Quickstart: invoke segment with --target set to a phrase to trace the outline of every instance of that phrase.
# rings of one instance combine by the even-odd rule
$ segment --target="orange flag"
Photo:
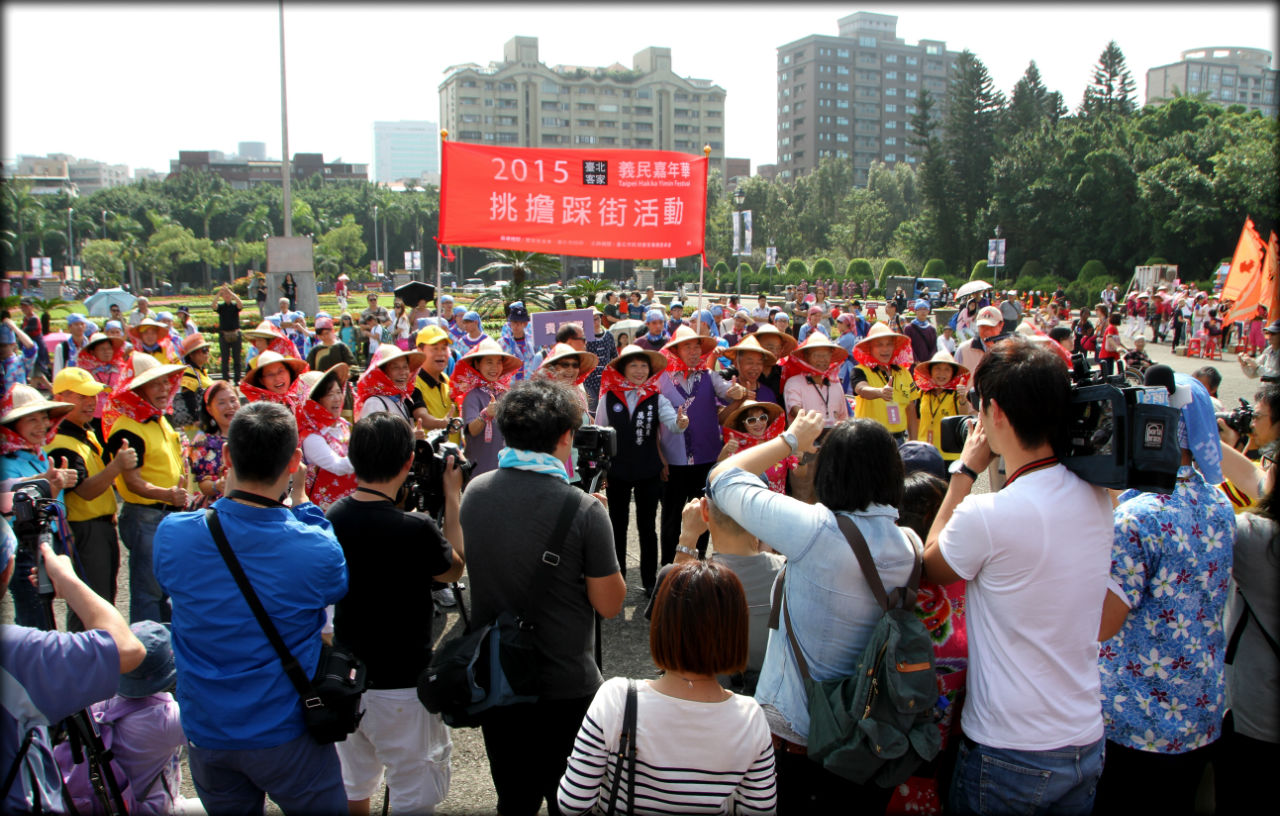
[[[1263,263],[1266,252],[1266,246],[1258,234],[1251,218],[1246,218],[1221,295],[1222,299],[1234,301],[1227,322],[1243,321],[1249,322],[1263,298]]]
[[[1275,231],[1271,230],[1264,263],[1263,290],[1261,303],[1267,306],[1268,312],[1268,323],[1280,319],[1280,242]]]

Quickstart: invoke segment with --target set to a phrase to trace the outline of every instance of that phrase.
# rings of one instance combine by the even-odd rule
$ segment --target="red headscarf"
[[[268,342],[268,350],[274,351],[285,357],[297,359],[302,359],[295,345],[285,334],[281,329],[268,321],[264,321],[265,327],[261,325],[254,331],[269,331],[273,336]]]
[[[319,433],[324,429],[338,422],[341,417],[336,417],[319,403],[312,399],[303,399],[294,411],[298,432],[298,438],[301,440],[312,434]]]
[[[141,423],[155,417],[172,413],[172,402],[179,389],[183,371],[177,371],[167,376],[171,387],[168,399],[162,408],[157,408],[132,388],[135,373],[131,354],[121,369],[119,381],[104,410],[102,420],[104,436],[109,436],[115,421],[124,416]]]
[[[710,351],[700,357],[695,367],[691,369],[685,364],[683,360],[675,351],[665,348],[658,350],[668,360],[667,365],[664,371],[671,374],[682,373],[687,376],[691,373],[697,371],[710,371],[712,359],[719,355],[717,348],[713,347]]]
[[[300,391],[301,387],[301,376],[296,376],[287,391],[281,394],[242,381],[240,387],[241,392],[249,402],[265,401],[280,404],[292,412],[295,412],[302,400]]]
[[[33,445],[20,435],[7,424],[0,425],[0,456],[24,450],[30,451],[40,458],[44,459],[43,446],[51,443],[57,432],[57,427],[65,415],[56,417],[50,416],[50,426],[43,445]],[[0,416],[7,415],[13,408],[13,387],[12,384],[0,402]]]
[[[510,389],[512,381],[521,369],[517,368],[491,381],[482,376],[473,366],[473,359],[464,356],[455,366],[454,373],[450,376],[451,395],[461,412],[462,403],[470,392],[479,388],[490,394],[492,400],[497,400]],[[493,440],[493,418],[482,414],[485,422],[484,441],[489,442]],[[489,355],[476,355],[475,359]]]
[[[844,360],[833,359],[825,371],[820,371],[805,360],[804,356],[794,351],[782,360],[781,384],[785,387],[787,380],[794,376],[810,376],[821,377],[834,382],[838,377],[838,372]]]
[[[722,427],[722,436],[725,442],[735,439],[738,443],[738,452],[772,439],[783,433],[786,427],[786,414],[778,415],[767,428],[763,437],[759,438],[727,426]],[[768,469],[765,475],[772,491],[785,494],[786,472],[798,465],[798,456],[788,456]]]
[[[966,371],[961,373],[959,364],[940,362],[939,365],[951,365],[953,370],[953,376],[945,385],[941,386],[936,385],[931,376],[932,366],[918,366],[913,373],[913,379],[916,386],[922,391],[928,392],[936,389],[945,390],[955,390],[957,386],[967,384],[971,378],[971,374]]]
[[[625,400],[627,392],[635,391],[638,395],[638,402],[642,402],[649,397],[660,392],[659,377],[662,372],[653,375],[637,386],[628,379],[613,366],[609,365],[605,367],[601,380],[600,399],[608,393],[612,393],[620,399]]]
[[[394,382],[381,367],[376,365],[370,367],[362,374],[357,383],[356,394],[354,402],[354,413],[358,417],[364,403],[370,398],[376,396],[381,396],[399,399],[410,395],[415,387],[412,376],[403,389],[397,387]],[[452,377],[449,383],[454,384]]]

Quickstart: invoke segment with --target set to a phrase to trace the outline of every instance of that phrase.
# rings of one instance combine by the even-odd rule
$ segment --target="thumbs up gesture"
[[[112,461],[113,465],[116,465],[117,471],[129,470],[134,468],[138,465],[137,451],[130,447],[128,439],[121,440],[121,444]]]
[[[683,405],[677,408],[677,418],[676,423],[677,427],[680,431],[684,431],[688,426],[690,421],[685,411],[687,411]]]

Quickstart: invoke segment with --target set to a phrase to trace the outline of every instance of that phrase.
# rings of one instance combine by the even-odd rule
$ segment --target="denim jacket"
[[[785,588],[788,612],[814,681],[820,681],[850,675],[882,613],[864,578],[848,541],[838,527],[835,513],[820,504],[811,505],[774,492],[758,477],[740,469],[731,469],[714,480],[707,491],[715,505],[770,547],[787,557]],[[757,701],[780,712],[796,735],[806,738],[809,728],[806,690],[787,637],[785,617],[780,619],[777,631],[771,631],[756,694]],[[897,509],[883,505],[870,505],[866,510],[846,513],[864,535],[887,592],[906,583],[911,571],[913,544],[905,531],[897,527]]]

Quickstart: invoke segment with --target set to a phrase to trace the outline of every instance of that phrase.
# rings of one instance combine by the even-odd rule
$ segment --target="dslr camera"
[[[1221,420],[1240,437],[1250,436],[1253,431],[1253,423],[1256,415],[1251,405],[1244,398],[1239,398],[1240,406],[1229,412],[1216,412],[1215,417]]]
[[[1082,354],[1073,354],[1072,381],[1068,424],[1058,449],[1064,466],[1084,480],[1102,487],[1168,494],[1174,490],[1181,455],[1177,441],[1178,411],[1168,405],[1169,389],[1162,386],[1128,386],[1123,375],[1105,376],[1091,371]],[[960,452],[977,418],[970,415],[942,418],[939,443],[942,451],[951,453]]]
[[[464,460],[460,446],[448,441],[448,436],[461,428],[461,420],[456,417],[449,420],[449,426],[429,432],[425,438],[416,441],[414,459],[410,474],[405,484],[405,508],[412,511],[425,512],[438,519],[443,511],[445,497],[443,483],[448,457],[452,456],[462,471],[464,481],[469,478],[475,466],[474,462]]]
[[[595,491],[602,476],[606,473],[611,462],[617,453],[617,430],[610,426],[587,425],[576,428],[573,439],[573,447],[577,450],[578,456],[576,465],[581,478],[580,484],[589,492]]]

